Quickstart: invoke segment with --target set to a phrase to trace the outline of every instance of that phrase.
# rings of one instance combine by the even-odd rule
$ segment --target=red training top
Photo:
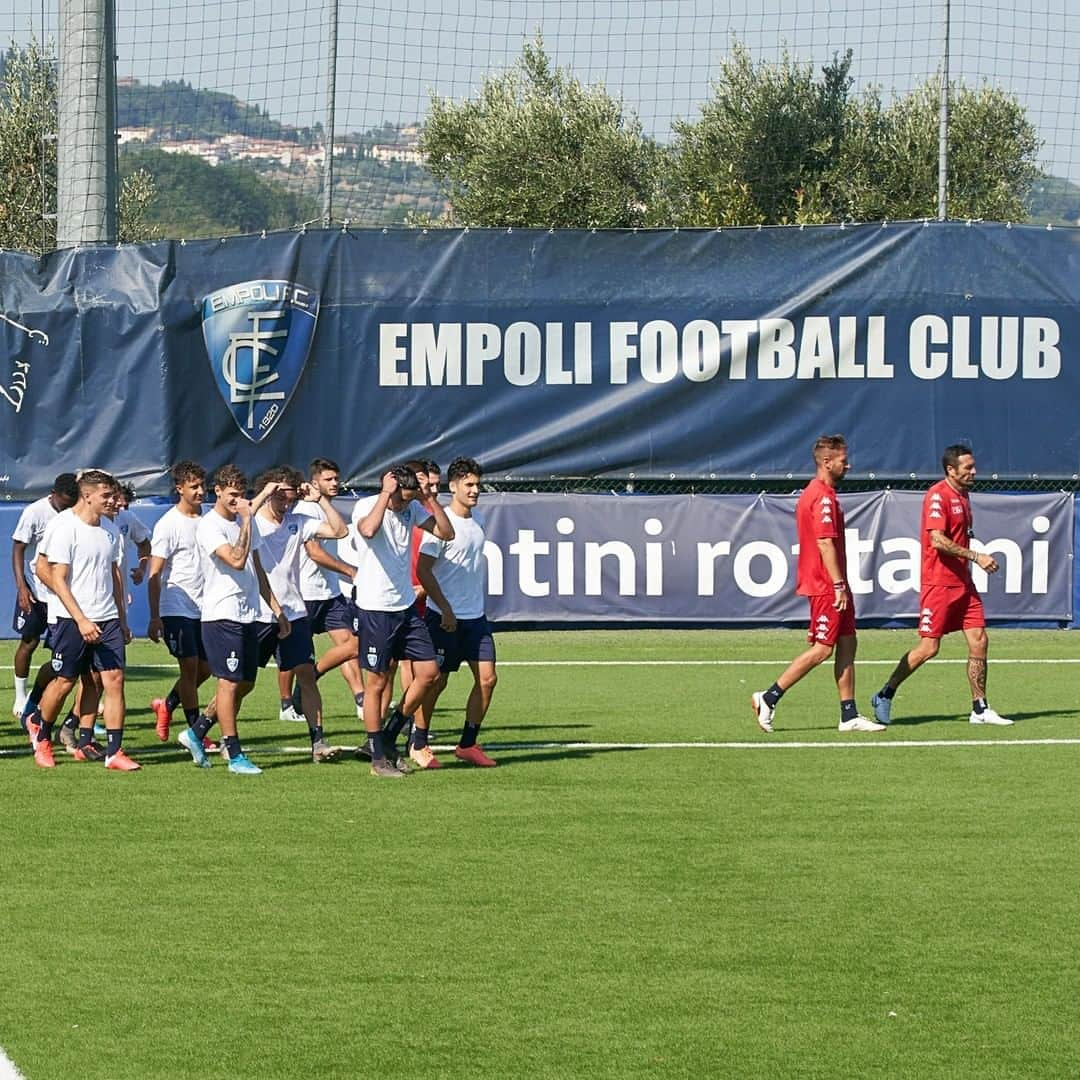
[[[842,577],[846,581],[846,562],[844,518],[835,489],[815,477],[802,492],[796,507],[796,520],[799,549],[797,568],[797,594],[810,596],[834,593],[834,580],[825,567],[817,546],[817,540],[830,537],[835,543]]]
[[[971,581],[969,562],[965,559],[940,552],[930,544],[930,531],[936,529],[959,546],[968,547],[972,533],[972,518],[969,493],[957,491],[944,479],[930,487],[923,500],[921,528],[922,549],[921,586],[968,587]]]

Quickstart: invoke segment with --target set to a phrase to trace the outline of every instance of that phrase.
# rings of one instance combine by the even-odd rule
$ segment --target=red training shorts
[[[848,602],[845,611],[838,611],[833,607],[835,593],[807,596],[810,607],[810,625],[808,630],[807,639],[810,644],[822,644],[834,647],[839,637],[852,636],[856,634],[854,602],[850,591],[847,592]]]
[[[985,617],[983,603],[974,588],[934,586],[928,586],[921,592],[918,634],[922,637],[938,639],[954,631],[985,627]]]

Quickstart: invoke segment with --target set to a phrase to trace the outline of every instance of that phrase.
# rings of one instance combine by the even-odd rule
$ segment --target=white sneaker
[[[891,723],[891,711],[892,699],[882,697],[876,693],[871,700],[871,704],[877,723],[887,726]]]
[[[857,715],[849,720],[841,720],[838,725],[838,730],[842,732],[877,732],[885,730],[886,725],[873,721],[868,718],[861,715]]]
[[[25,700],[22,702],[16,701],[12,707],[12,714],[15,719],[20,719],[26,704]]]
[[[971,724],[979,724],[997,726],[1009,726],[1013,725],[1014,721],[1010,719],[1002,717],[994,710],[988,707],[980,714],[973,711],[970,715],[969,720]]]
[[[295,722],[306,723],[305,718],[297,713],[291,704],[287,707],[281,708],[279,712],[279,720],[285,722]]]
[[[754,692],[751,697],[751,702],[755,720],[761,730],[767,733],[773,733],[772,722],[775,710],[766,703],[762,692]]]

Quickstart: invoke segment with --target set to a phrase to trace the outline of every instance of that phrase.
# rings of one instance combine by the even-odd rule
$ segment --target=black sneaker
[[[404,778],[405,773],[401,771],[387,759],[376,759],[371,762],[370,770],[372,775],[381,778]]]
[[[97,743],[93,742],[77,747],[73,755],[76,761],[104,762],[106,758],[105,750]]]

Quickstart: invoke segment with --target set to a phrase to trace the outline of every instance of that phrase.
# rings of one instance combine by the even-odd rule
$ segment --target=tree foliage
[[[55,60],[38,42],[31,40],[23,49],[11,45],[0,62],[0,247],[39,254],[54,249],[56,240],[57,164],[57,90]],[[153,239],[156,234],[147,217],[157,192],[152,177],[146,172],[125,177],[118,192],[119,239],[130,242]]]
[[[876,88],[853,93],[852,52],[836,56],[818,71],[784,53],[778,63],[758,62],[736,41],[696,119],[675,121],[672,145],[661,148],[643,135],[639,124],[600,87],[585,87],[564,70],[552,68],[539,39],[525,46],[515,70],[486,78],[476,98],[455,102],[435,97],[420,141],[432,173],[447,189],[454,224],[578,227],[645,225],[704,227],[923,218],[937,215],[938,87],[934,80],[886,102]],[[1040,173],[1036,163],[1040,142],[1020,103],[999,88],[952,85],[948,191],[950,216],[1024,221],[1026,197]]]
[[[639,121],[600,85],[586,86],[563,69],[553,67],[540,37],[526,44],[514,69],[486,77],[476,98],[457,102],[434,95],[419,141],[432,176],[445,185],[450,203],[451,224],[480,226],[629,227],[648,223],[649,206],[655,206],[662,150],[642,132]]]

